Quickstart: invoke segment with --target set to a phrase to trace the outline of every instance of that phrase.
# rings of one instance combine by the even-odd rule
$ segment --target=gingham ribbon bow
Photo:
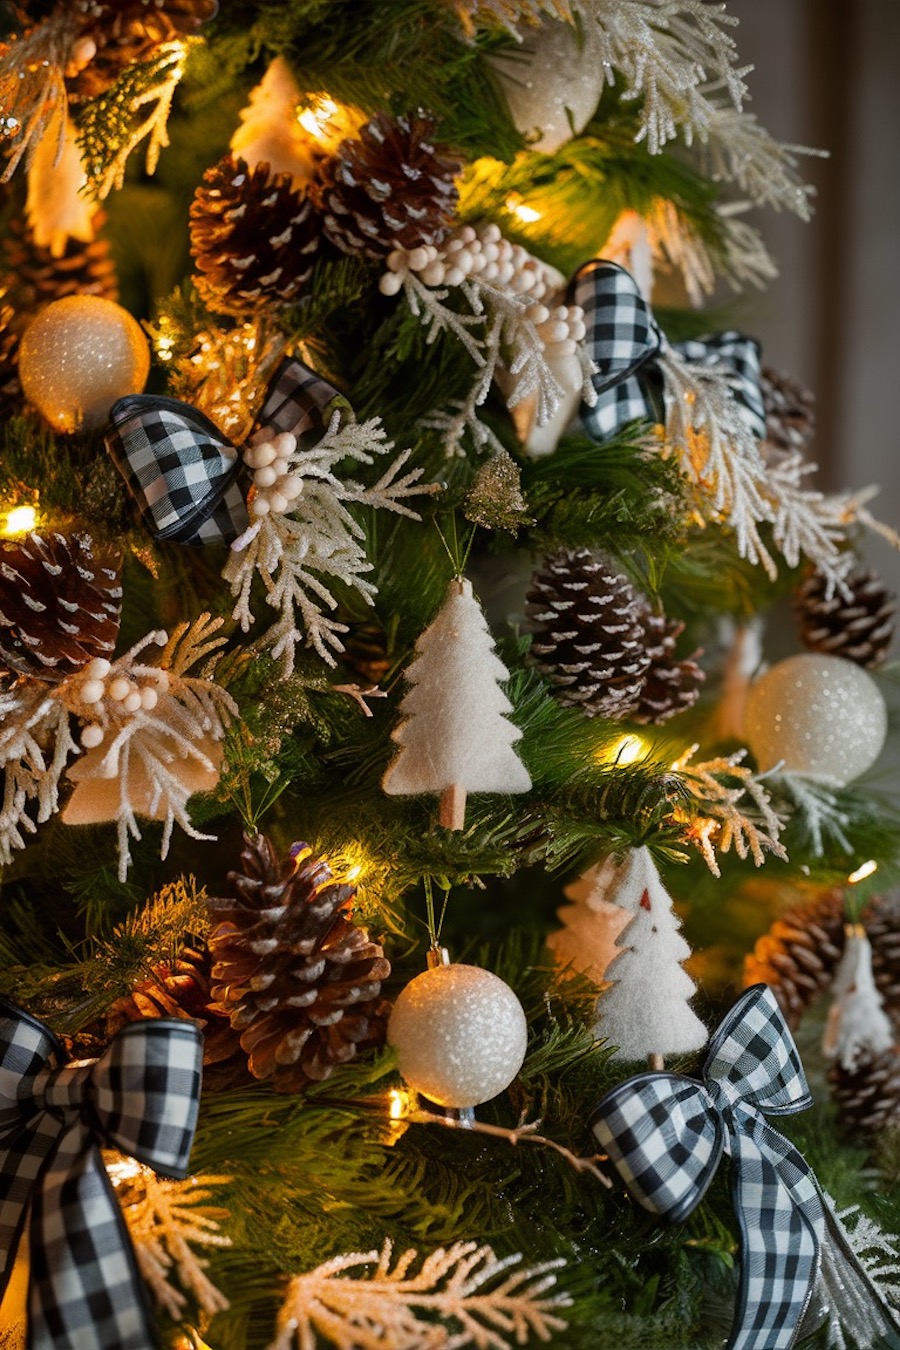
[[[210,544],[233,541],[248,527],[242,457],[239,451],[211,420],[191,406],[177,400],[155,395],[130,395],[116,401],[109,412],[112,424],[106,438],[107,450],[120,473],[146,527],[157,539],[190,544]],[[270,386],[256,428],[300,435],[324,425],[324,411],[339,397],[335,388],[298,361],[290,358],[281,364]]]
[[[18,1243],[27,1225],[30,1259],[28,1350],[148,1350],[157,1342],[129,1236],[100,1154],[100,1147],[114,1147],[168,1177],[185,1177],[198,1114],[203,1043],[197,1027],[185,1022],[151,1021],[128,1024],[97,1062],[65,1064],[62,1046],[45,1026],[15,1006],[0,1000],[0,1300],[8,1283]]]
[[[596,259],[579,269],[574,279],[574,302],[584,309],[587,347],[597,369],[592,381],[598,399],[592,408],[582,404],[580,419],[588,434],[597,441],[604,440],[629,421],[646,418],[658,423],[665,420],[665,394],[663,374],[656,360],[668,345],[632,275],[617,264]],[[673,344],[670,348],[692,364],[708,367],[720,366],[728,372],[742,416],[757,439],[763,439],[767,427],[760,385],[760,360],[758,343],[742,334],[731,331],[705,338]]]
[[[666,1073],[644,1073],[624,1082],[604,1097],[591,1120],[593,1131],[632,1195],[644,1208],[675,1221],[683,1220],[701,1201],[725,1152],[732,1157],[732,1191],[742,1236],[742,1264],[739,1297],[729,1347],[733,1350],[784,1350],[791,1346],[815,1284],[826,1223],[816,1178],[800,1153],[762,1117],[795,1113],[812,1104],[798,1052],[770,988],[760,984],[747,991],[725,1017],[711,1043],[701,1081]]]

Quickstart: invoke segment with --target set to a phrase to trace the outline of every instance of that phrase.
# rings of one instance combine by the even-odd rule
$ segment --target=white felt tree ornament
[[[836,1059],[844,1070],[852,1073],[861,1061],[888,1050],[895,1043],[891,1023],[884,1009],[883,999],[874,982],[871,945],[864,928],[859,924],[847,926],[844,951],[833,981],[833,998],[823,1039],[823,1052]]]
[[[308,182],[314,175],[316,145],[300,124],[297,115],[302,95],[284,58],[278,56],[270,64],[261,82],[251,91],[249,105],[240,113],[241,123],[231,139],[230,148],[234,155],[245,160],[252,169],[262,162],[268,163],[271,174],[288,172],[297,184]]]
[[[707,1031],[688,1004],[697,987],[680,965],[692,952],[680,932],[680,922],[673,911],[671,899],[647,850],[639,849],[618,899],[633,911],[633,918],[618,939],[619,954],[607,969],[606,978],[613,983],[598,1001],[595,1035],[617,1047],[613,1059],[630,1061],[647,1057],[652,1068],[662,1068],[664,1055],[682,1054],[700,1049],[708,1039]]]
[[[522,734],[506,717],[513,707],[499,686],[510,674],[496,655],[487,622],[467,580],[458,577],[450,583],[441,610],[416,643],[415,657],[405,675],[411,686],[400,705],[402,719],[391,736],[401,749],[384,775],[383,786],[388,795],[441,794],[440,823],[450,829],[463,829],[467,792],[523,793],[531,788],[530,776],[512,747]]]
[[[564,927],[549,935],[547,943],[560,966],[567,967],[599,984],[604,980],[607,967],[618,954],[616,941],[631,917],[627,909],[609,898],[617,894],[625,870],[610,857],[590,868],[564,890],[571,903],[556,911]]]

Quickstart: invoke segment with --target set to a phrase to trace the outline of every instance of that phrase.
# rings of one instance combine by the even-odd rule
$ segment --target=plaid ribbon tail
[[[764,1122],[759,1115],[738,1109],[735,1114],[741,1124],[729,1133],[733,1161],[732,1190],[742,1238],[741,1280],[729,1350],[789,1350],[809,1304],[819,1271],[821,1245],[826,1231],[823,1208],[815,1178],[802,1156],[782,1135]]]
[[[61,1138],[50,1170],[33,1197],[30,1232],[29,1350],[82,1350],[86,1346],[102,1346],[104,1350],[151,1350],[159,1341],[127,1229],[96,1144],[83,1129],[74,1128]]]
[[[697,339],[672,344],[673,350],[692,364],[707,368],[721,367],[728,376],[739,411],[754,438],[760,441],[766,437],[766,416],[761,385],[761,363],[760,346],[755,340],[734,330]]]

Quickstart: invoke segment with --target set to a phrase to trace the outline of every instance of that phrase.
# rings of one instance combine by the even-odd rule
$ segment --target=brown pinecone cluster
[[[334,157],[323,163],[318,191],[325,235],[341,252],[380,259],[396,248],[410,249],[439,244],[453,225],[458,196],[455,181],[463,162],[446,148],[433,143],[434,121],[421,112],[410,117],[378,115],[360,130],[358,137],[345,139]]]
[[[704,675],[693,656],[678,661],[674,647],[684,625],[655,613],[630,582],[601,558],[586,549],[562,551],[549,558],[533,576],[525,610],[535,632],[529,654],[537,669],[549,678],[561,703],[580,707],[587,715],[659,725],[696,702]]]
[[[744,967],[744,984],[769,983],[790,1026],[794,1029],[813,1002],[830,988],[844,947],[844,895],[839,888],[780,917],[757,942]],[[829,1070],[828,1082],[844,1128],[873,1136],[886,1127],[900,1128],[900,1043],[883,1052],[861,1059],[852,1071],[837,1063]],[[872,946],[875,983],[896,1029],[900,1027],[900,899],[893,897],[873,897],[863,914],[863,922]]]
[[[73,47],[74,69],[68,73],[68,89],[78,99],[92,98],[108,90],[130,64],[149,60],[163,44],[195,34],[218,10],[217,0],[67,0],[66,10],[78,19],[78,31]]]
[[[228,873],[233,895],[207,901],[213,917],[220,921],[208,940],[213,957],[213,1008],[229,1017],[255,1077],[271,1079],[276,1091],[293,1092],[328,1077],[336,1065],[350,1060],[360,1047],[376,1044],[383,1039],[387,1007],[380,995],[382,982],[391,971],[382,949],[347,914],[355,892],[352,886],[334,882],[328,864],[307,854],[302,844],[297,858],[279,859],[270,841],[264,835],[246,836],[240,871]]]
[[[303,290],[311,275],[320,246],[321,222],[306,191],[295,187],[289,174],[270,175],[265,163],[250,169],[244,160],[227,156],[205,174],[190,209],[191,249],[202,277],[200,289],[211,308],[240,317],[250,316],[262,303],[291,304]]]
[[[809,572],[794,595],[793,608],[802,643],[811,650],[844,658],[866,668],[873,668],[883,663],[893,640],[896,597],[885,587],[875,570],[859,568],[845,578],[846,593],[831,587],[826,577],[817,570]]]
[[[91,658],[111,655],[118,636],[121,609],[120,556],[110,550],[96,549],[90,537],[84,534],[63,535],[55,532],[42,535],[35,533],[0,544],[0,659],[16,673],[55,683],[80,670]]]
[[[454,181],[462,161],[431,141],[435,123],[423,115],[393,118],[381,114],[340,144],[335,154],[318,160],[318,178],[308,186],[295,184],[288,174],[271,174],[266,163],[250,169],[244,161],[229,156],[208,171],[191,207],[191,246],[201,278],[201,291],[212,309],[242,318],[262,305],[276,306],[293,303],[307,288],[316,259],[324,246],[349,254],[381,259],[396,247],[412,248],[439,242],[453,225],[457,193]]]

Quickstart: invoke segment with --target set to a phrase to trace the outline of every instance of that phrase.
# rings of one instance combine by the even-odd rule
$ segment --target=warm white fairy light
[[[310,105],[299,111],[296,119],[306,132],[318,140],[327,140],[327,130],[330,122],[338,111],[338,104],[328,96],[323,95],[315,98]]]
[[[508,212],[516,217],[523,223],[534,223],[542,218],[542,213],[524,202],[518,194],[512,194],[506,200],[505,205]]]
[[[38,520],[36,508],[30,505],[24,505],[10,509],[0,517],[0,535],[10,537],[28,533],[35,529]]]
[[[847,877],[848,884],[857,884],[870,876],[877,871],[878,863],[874,860],[870,859],[863,863]]]

